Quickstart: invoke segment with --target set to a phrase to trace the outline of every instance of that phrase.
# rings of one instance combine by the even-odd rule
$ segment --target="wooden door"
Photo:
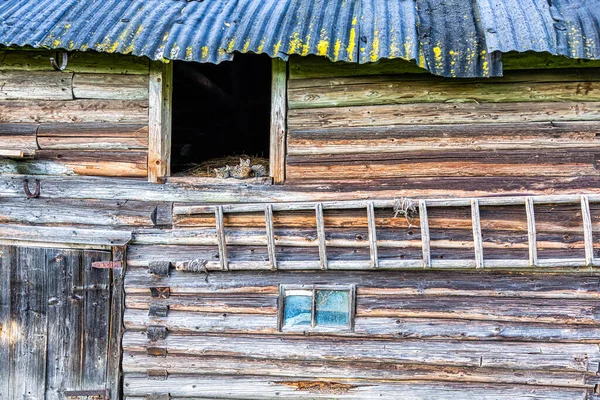
[[[67,399],[71,391],[102,391],[108,388],[110,368],[108,359],[111,316],[111,270],[92,268],[92,262],[112,260],[112,252],[106,251],[51,249],[5,246],[1,248],[0,291],[0,317],[1,331],[0,354],[0,400],[20,399]]]

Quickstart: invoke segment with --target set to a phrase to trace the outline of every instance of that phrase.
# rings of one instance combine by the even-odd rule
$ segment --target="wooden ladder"
[[[506,197],[500,198],[433,200],[418,199],[419,220],[421,236],[422,260],[380,260],[378,255],[377,232],[375,209],[393,208],[398,201],[353,201],[302,203],[285,203],[214,206],[216,233],[220,266],[222,270],[229,270],[228,250],[224,226],[224,213],[243,213],[264,211],[269,269],[274,270],[280,269],[280,264],[277,259],[273,219],[273,211],[302,211],[315,210],[317,241],[319,252],[319,268],[323,270],[332,269],[353,269],[352,264],[366,265],[367,262],[338,261],[333,262],[328,259],[326,234],[324,218],[324,210],[366,209],[368,225],[368,237],[370,258],[368,262],[369,268],[374,269],[382,267],[387,269],[444,268],[500,268],[513,267],[518,268],[529,267],[534,268],[557,267],[594,267],[594,257],[592,223],[590,211],[590,195],[573,196]],[[581,204],[585,252],[585,259],[538,259],[534,204]],[[527,219],[528,248],[529,260],[486,260],[484,256],[480,209],[480,205],[490,206],[524,205]],[[428,208],[437,207],[463,207],[470,205],[473,236],[473,258],[462,260],[432,260]],[[592,195],[595,202],[600,202],[600,196]]]

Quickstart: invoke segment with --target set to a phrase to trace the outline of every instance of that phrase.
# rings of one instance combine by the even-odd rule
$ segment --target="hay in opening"
[[[267,158],[243,154],[241,155],[234,155],[210,159],[197,164],[192,164],[186,165],[186,168],[182,171],[174,175],[177,176],[211,177],[216,177],[214,169],[221,168],[230,165],[232,168],[240,163],[240,158],[244,160],[249,159],[251,160],[250,165],[262,165],[269,171],[269,159]]]

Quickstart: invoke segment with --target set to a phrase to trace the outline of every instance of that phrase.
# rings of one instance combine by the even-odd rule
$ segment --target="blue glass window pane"
[[[349,309],[349,291],[344,291],[318,290],[316,294],[316,326],[349,326]]]
[[[284,297],[285,298],[284,326],[310,325],[311,323],[312,296],[293,295]]]

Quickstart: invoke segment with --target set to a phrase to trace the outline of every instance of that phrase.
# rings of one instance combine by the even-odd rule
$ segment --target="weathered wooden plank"
[[[36,133],[39,125],[34,124],[0,124],[0,149],[5,150],[12,149],[27,152],[32,152],[38,149],[38,146],[36,140]]]
[[[357,380],[342,380],[338,381],[264,377],[231,377],[221,378],[214,376],[174,376],[165,381],[153,381],[142,375],[132,375],[127,377],[127,384],[124,392],[126,400],[142,400],[145,395],[153,393],[170,393],[172,400],[194,399],[201,400],[217,398],[240,399],[258,398],[269,400],[281,398],[298,399],[348,399],[383,400],[398,399],[398,394],[402,393],[402,399],[415,400],[434,398],[441,400],[493,398],[499,400],[531,399],[566,400],[584,400],[588,398],[588,389],[580,388],[534,387],[526,385],[468,384],[431,382],[421,383],[401,383],[373,382]]]
[[[124,358],[124,370],[126,374],[143,373],[149,368],[156,369],[166,369],[170,375],[177,374],[246,376],[251,375],[271,377],[290,377],[314,379],[359,379],[401,381],[430,381],[496,383],[529,384],[535,387],[543,385],[565,387],[594,387],[585,381],[585,375],[578,373],[532,371],[525,374],[521,372],[494,369],[476,368],[439,368],[427,366],[362,363],[342,364],[334,362],[317,362],[261,360],[219,357],[195,357],[179,356],[159,358],[137,353],[127,353]]]
[[[210,296],[178,295],[171,295],[166,299],[162,299],[162,303],[168,305],[171,312],[176,311],[185,311],[207,313],[231,313],[254,314],[276,314],[277,310],[277,296],[266,294],[241,294],[239,295],[214,295]],[[133,309],[147,310],[152,302],[152,297],[140,294],[129,294],[126,299],[126,308]]]
[[[593,234],[593,230],[592,219],[590,213],[590,207],[589,200],[587,196],[583,195],[581,198],[581,212],[583,221],[583,225],[585,248],[585,252],[586,264],[591,267],[594,265],[594,253]]]
[[[517,180],[513,177],[487,178],[468,177],[456,178],[444,178],[442,186],[438,178],[424,178],[354,181],[328,181],[327,185],[311,183],[281,187],[277,185],[267,186],[255,183],[251,183],[240,186],[238,181],[230,180],[223,180],[218,183],[199,180],[195,182],[173,182],[165,184],[159,192],[154,186],[138,179],[81,177],[39,176],[43,181],[43,196],[49,198],[66,198],[79,199],[83,198],[133,200],[145,199],[151,201],[174,201],[190,203],[225,203],[256,202],[260,203],[355,200],[390,199],[403,197],[414,198],[422,197],[447,199],[449,195],[467,197],[510,195],[514,196],[531,195],[561,195],[579,193],[584,189],[593,197],[600,194],[600,178],[591,176],[562,178],[558,177],[530,177]],[[0,175],[0,195],[7,197],[23,197],[23,176]]]
[[[78,225],[127,226],[154,226],[153,215],[157,207],[161,213],[166,213],[169,208],[168,204],[152,202],[93,200],[47,199],[40,198],[36,199],[0,198],[0,223],[19,224],[23,223],[30,224]]]
[[[270,148],[269,152],[270,162],[270,175],[273,179],[274,183],[280,184],[284,182],[285,178],[286,134],[287,104],[287,63],[277,57],[272,60],[271,104]]]
[[[143,124],[148,124],[148,101],[100,100],[45,101],[41,100],[12,100],[8,101],[0,101],[0,123],[63,123],[86,122],[101,122]]]
[[[259,359],[296,360],[336,360],[342,362],[374,362],[383,363],[464,366],[470,367],[511,368],[522,370],[533,370],[594,372],[598,365],[598,347],[593,344],[551,343],[488,342],[483,341],[463,342],[458,341],[386,340],[375,341],[366,339],[345,340],[342,347],[337,338],[311,337],[308,342],[303,337],[256,336],[250,337],[197,335],[191,336],[170,335],[163,342],[168,354],[244,357]],[[133,332],[126,332],[123,339],[124,351],[142,351],[149,343],[143,336]],[[300,344],[309,342],[310,346]]]
[[[378,246],[377,239],[377,230],[375,220],[375,215],[374,206],[371,201],[367,206],[368,233],[368,237],[370,250],[370,260],[371,268],[378,268],[379,266]]]
[[[63,389],[82,389],[81,373],[83,340],[84,334],[82,322],[83,316],[84,292],[76,289],[85,287],[82,274],[81,251],[46,249],[46,255],[48,270],[49,311],[48,318],[48,335],[49,339],[48,352],[48,365],[46,391],[47,399],[60,399]]]
[[[37,242],[40,246],[53,247],[49,244],[75,244],[84,245],[91,249],[102,249],[113,246],[121,246],[127,244],[131,239],[131,233],[126,231],[93,229],[86,229],[55,227],[12,225],[4,224],[0,226],[0,240]]]
[[[147,58],[128,55],[100,53],[92,51],[80,52],[70,53],[66,70],[67,72],[90,73],[115,74],[133,74],[148,75],[149,71],[149,61]],[[16,50],[0,51],[0,71],[44,71],[55,72],[52,67],[49,59],[56,56],[56,52],[45,50],[22,51]]]
[[[289,129],[287,143],[288,154],[292,156],[325,154],[392,153],[420,151],[483,150],[534,149],[597,147],[600,133],[600,123],[594,121],[582,122],[569,121],[567,122],[533,122],[481,124],[477,123],[461,124],[420,125],[416,126],[406,125],[374,127],[315,128],[304,130]]]
[[[276,246],[274,233],[273,220],[273,210],[272,205],[269,204],[265,206],[265,218],[266,232],[267,250],[269,257],[269,262],[270,266],[273,270],[277,269]],[[218,232],[218,236],[220,235]]]
[[[171,377],[166,381],[153,381],[144,376],[129,376],[128,381],[129,386],[125,390],[126,400],[142,400],[144,395],[151,393],[170,393],[172,400],[192,399],[201,400],[217,398],[238,399],[260,398],[268,400],[281,398],[300,399],[347,399],[386,400],[398,398],[398,393],[402,393],[402,399],[415,400],[431,398],[446,400],[471,398],[475,399],[490,398],[501,400],[527,399],[570,400],[587,400],[588,389],[543,387],[535,388],[526,385],[518,386],[483,384],[462,384],[428,382],[424,383],[395,383],[355,381],[353,380],[337,382],[333,381],[283,378],[237,377],[220,379],[214,376],[200,377]]]
[[[468,297],[427,296],[358,296],[356,310],[357,316],[381,317],[418,318],[456,318],[474,320],[507,321],[550,323],[561,324],[600,325],[600,320],[596,310],[598,305],[596,300],[572,300],[562,299],[558,300],[544,299],[501,298],[479,297],[475,300]]]
[[[427,70],[419,67],[416,63],[400,59],[382,59],[375,63],[360,64],[356,63],[340,62],[334,63],[323,57],[310,56],[306,57],[292,56],[289,61],[290,79],[329,78],[366,75],[408,74],[419,73],[429,75]],[[600,62],[580,59],[572,59],[561,56],[556,56],[546,53],[537,53],[533,52],[521,53],[504,53],[502,58],[504,70],[559,68],[595,68],[600,67]]]
[[[379,273],[375,271],[354,271],[341,274],[334,271],[316,271],[311,273],[293,272],[274,272],[259,274],[249,271],[222,273],[212,272],[208,281],[204,279],[190,279],[189,274],[174,270],[169,277],[157,279],[148,274],[147,268],[133,268],[128,270],[125,288],[127,294],[139,294],[150,295],[149,287],[156,286],[170,287],[172,295],[187,294],[202,295],[234,293],[255,294],[279,294],[278,285],[302,283],[308,285],[330,284],[332,280],[341,285],[357,284],[357,296],[373,296],[382,295],[409,296],[413,295],[495,297],[505,297],[573,299],[600,299],[598,288],[600,278],[586,275],[539,274],[524,272],[508,274],[488,271],[456,272],[439,271],[433,274],[426,271]]]
[[[101,99],[124,100],[148,100],[148,93],[149,87],[147,75],[104,74],[86,74],[78,73],[73,75],[73,94],[75,98],[82,99]]]
[[[479,207],[479,203],[477,199],[473,199],[471,202],[471,216],[472,220],[473,240],[473,247],[475,256],[475,260],[476,268],[483,268],[484,266],[483,241]]]
[[[327,249],[326,244],[325,224],[324,220],[323,207],[322,203],[318,203],[316,206],[316,218],[317,238],[319,250],[319,256],[321,269],[327,269],[328,265]],[[282,236],[278,235],[279,239]]]
[[[171,130],[172,118],[171,114],[173,83],[173,63],[155,62],[151,64],[149,83],[149,133],[148,156],[148,178],[150,182],[157,182],[161,179],[170,175],[171,153]]]
[[[46,150],[101,150],[105,151],[110,150],[134,150],[147,149],[149,139],[141,137],[98,137],[94,138],[84,137],[58,136],[54,137],[38,137],[38,142],[41,149]]]
[[[354,154],[351,159],[346,155],[287,156],[287,173],[290,180],[329,179],[352,179],[389,178],[441,176],[525,176],[529,175],[542,176],[575,176],[585,174],[595,175],[597,171],[594,160],[596,152],[592,149],[548,149],[531,157],[531,150],[463,151],[459,150],[442,153],[416,152],[377,154]]]
[[[110,293],[110,270],[92,268],[92,262],[111,260],[112,256],[111,252],[84,251],[82,256],[83,262],[83,274],[85,287],[95,287],[97,290],[87,290],[84,295],[83,314],[83,324],[84,336],[82,346],[83,358],[81,367],[82,377],[82,386],[86,389],[102,389],[106,388],[107,373],[109,328],[111,308]]]
[[[89,122],[87,123],[44,123],[39,125],[37,136],[40,138],[75,137],[80,138],[86,137],[87,138],[113,137],[122,138],[129,137],[134,138],[147,139],[148,135],[148,127],[147,122],[142,124],[114,123],[99,123]]]
[[[41,72],[9,71],[0,71],[0,101],[5,100],[73,100],[73,94],[72,87],[73,73]]]
[[[567,73],[553,73],[519,72],[507,73],[503,78],[492,78],[484,81],[476,80],[464,82],[451,79],[423,79],[422,74],[403,76],[363,77],[340,79],[314,80],[304,81],[292,80],[288,92],[288,102],[290,109],[298,109],[373,105],[446,102],[457,103],[496,103],[517,102],[596,101],[600,100],[600,95],[595,93],[598,73],[595,69],[583,70],[571,70]]]
[[[215,220],[218,244],[218,257],[220,265],[222,270],[227,270],[229,265],[228,254],[228,250],[226,238],[224,228],[224,223],[223,208],[220,206],[218,206],[215,212]]]
[[[10,284],[11,288],[10,317],[12,324],[9,334],[14,343],[11,347],[9,358],[13,363],[10,369],[10,388],[9,399],[17,399],[26,398],[35,399],[44,398],[46,384],[48,304],[47,276],[45,250],[20,247],[16,249],[11,265],[11,275]]]
[[[53,175],[81,175],[104,176],[139,177],[147,176],[147,153],[138,151],[72,150],[38,150],[35,155],[35,161],[22,161],[7,159],[0,160],[0,173],[9,174],[42,175],[46,174]]]
[[[448,124],[461,124],[474,122],[481,123],[506,123],[529,122],[566,121],[576,120],[581,121],[599,121],[600,102],[560,102],[556,103],[540,102],[529,103],[526,108],[518,103],[445,104],[441,103],[389,105],[326,108],[314,109],[297,109],[288,111],[288,126],[290,130],[324,128],[403,125],[407,124],[418,125],[423,124],[427,125],[443,123]]]
[[[527,219],[528,246],[529,248],[529,262],[530,266],[534,267],[538,264],[537,249],[537,235],[535,219],[534,205],[532,197],[527,197],[525,200],[526,213]]]
[[[431,267],[431,243],[430,236],[429,223],[426,202],[425,200],[419,200],[419,220],[421,236],[422,257],[423,263],[423,267],[427,268]]]
[[[15,255],[15,247],[7,246],[0,246],[0,281],[4,283],[0,287],[0,360],[4,360],[6,366],[0,369],[0,397],[3,399],[9,399],[10,379],[10,370],[13,363],[10,357],[11,349],[13,345],[12,334],[14,328],[10,318],[11,314],[11,279],[12,271]]]

